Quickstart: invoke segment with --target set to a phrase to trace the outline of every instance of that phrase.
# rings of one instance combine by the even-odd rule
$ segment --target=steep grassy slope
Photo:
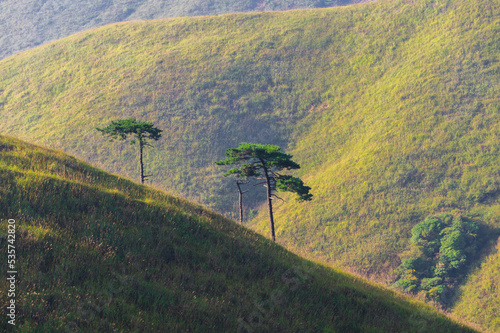
[[[452,322],[428,307],[354,277],[301,259],[261,236],[199,206],[98,170],[62,153],[37,147],[11,138],[0,136],[0,151],[2,240],[6,240],[7,219],[15,219],[18,280],[16,288],[17,328],[22,332],[115,331],[144,332],[228,332],[257,330],[261,332],[422,332],[473,332]],[[6,279],[0,281],[0,302],[4,309],[8,300]],[[2,331],[9,328],[4,317],[0,323]],[[2,241],[3,254],[7,243]]]
[[[500,41],[497,37],[500,27],[500,5],[489,1],[481,2],[457,1],[432,9],[430,1],[395,8],[386,26],[375,20],[375,14],[367,16],[353,44],[360,45],[358,51],[346,59],[338,60],[332,65],[326,92],[330,99],[322,105],[325,109],[315,108],[304,122],[313,124],[294,138],[294,148],[289,150],[303,165],[301,176],[314,190],[316,199],[305,209],[291,200],[276,212],[284,222],[278,225],[278,237],[300,248],[308,247],[309,251],[328,259],[341,262],[368,273],[380,270],[381,265],[399,265],[398,250],[407,246],[410,228],[430,214],[443,212],[470,215],[492,229],[500,228],[499,200],[500,194]],[[262,229],[268,226],[262,216]]]
[[[137,178],[136,152],[127,145],[109,144],[94,131],[113,119],[132,116],[154,122],[165,131],[165,139],[146,157],[156,185],[209,205],[220,211],[230,211],[235,201],[232,184],[220,179],[220,171],[212,163],[222,157],[225,149],[244,141],[284,145],[302,167],[300,175],[313,189],[314,200],[306,206],[297,205],[291,200],[276,205],[277,240],[286,246],[368,274],[389,277],[406,253],[410,229],[429,215],[444,212],[463,214],[480,222],[493,238],[499,227],[500,76],[499,3],[490,1],[422,1],[386,1],[351,7],[259,14],[244,14],[118,24],[85,32],[0,62],[0,130],[71,152],[110,171]],[[265,212],[254,220],[256,229],[268,235]]]
[[[155,185],[169,189],[223,211],[231,210],[234,197],[220,179],[220,168],[214,168],[213,161],[222,156],[225,149],[242,141],[264,141],[285,145],[298,120],[314,105],[321,102],[320,92],[325,90],[315,73],[320,69],[310,65],[308,50],[314,46],[320,51],[323,45],[333,45],[328,33],[322,30],[335,14],[331,12],[293,12],[287,13],[233,15],[216,17],[119,24],[76,35],[53,44],[1,61],[0,108],[5,121],[1,125],[1,130],[69,151],[111,171],[133,177],[137,175],[137,152],[125,145],[117,146],[109,143],[96,132],[95,127],[104,125],[111,119],[134,116],[139,119],[152,121],[164,130],[164,139],[145,157]],[[325,40],[316,45],[301,37],[305,27],[310,30],[305,35],[322,34]],[[262,25],[267,25],[269,29],[255,30]],[[308,26],[315,21],[319,26]]]
[[[499,288],[500,284],[500,241],[492,252],[475,272],[471,276],[461,291],[460,301],[458,302],[453,310],[458,316],[480,324],[485,328],[493,332],[500,332],[500,292]]]
[[[264,1],[252,0],[220,0],[216,1],[202,0],[162,0],[158,1],[146,0],[91,1],[73,0],[57,0],[40,1],[18,0],[5,0],[0,2],[0,60],[13,54],[71,34],[91,28],[122,21],[138,20],[187,16],[212,15],[235,12],[282,10],[338,6],[361,2],[366,0],[268,0]]]
[[[234,198],[212,163],[222,156],[225,149],[243,140],[288,145],[302,166],[304,178],[312,183],[316,198],[308,214],[300,213],[300,207],[287,203],[279,213],[285,223],[278,224],[281,239],[295,239],[301,247],[312,241],[311,249],[367,271],[376,271],[406,245],[408,230],[423,217],[436,211],[454,209],[483,211],[498,201],[498,49],[498,4],[465,0],[441,4],[423,0],[410,5],[397,1],[334,9],[235,15],[120,24],[86,32],[0,62],[1,84],[0,101],[2,116],[1,130],[74,153],[111,171],[137,178],[137,152],[127,145],[110,144],[94,130],[112,119],[132,116],[153,122],[163,129],[165,138],[146,157],[155,185],[172,190],[222,211],[230,211]],[[484,219],[495,227],[498,215],[493,213]]]

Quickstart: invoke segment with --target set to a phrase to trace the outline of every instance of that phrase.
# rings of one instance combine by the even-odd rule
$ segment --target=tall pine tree
[[[130,118],[111,122],[106,128],[97,128],[102,134],[111,137],[111,141],[118,139],[125,140],[130,134],[134,137],[131,141],[131,144],[135,144],[137,140],[139,144],[140,160],[140,180],[142,184],[144,184],[144,180],[150,176],[144,175],[143,150],[144,146],[152,146],[147,142],[150,140],[158,141],[161,137],[162,130],[154,127],[152,123],[144,122],[137,122],[135,118]]]
[[[302,180],[293,176],[280,174],[281,171],[286,170],[299,169],[300,165],[291,160],[292,156],[281,152],[281,147],[274,145],[244,143],[240,143],[237,148],[231,148],[227,149],[225,155],[227,159],[215,162],[218,165],[235,165],[236,167],[227,171],[223,176],[235,175],[241,179],[255,178],[264,180],[267,191],[267,198],[271,235],[272,240],[275,241],[275,233],[272,202],[273,198],[279,198],[274,192],[281,191],[287,191],[296,193],[299,201],[307,201],[312,199],[312,194],[309,193],[310,187],[304,185]]]

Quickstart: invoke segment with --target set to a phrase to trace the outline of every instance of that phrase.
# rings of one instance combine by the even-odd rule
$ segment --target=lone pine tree
[[[138,141],[140,153],[140,180],[142,184],[144,184],[144,180],[150,176],[144,175],[143,150],[145,146],[152,146],[146,141],[151,140],[158,141],[161,137],[162,130],[154,127],[152,123],[146,122],[137,122],[135,118],[130,118],[111,122],[109,125],[104,128],[97,128],[102,134],[111,137],[111,141],[118,139],[125,140],[130,135],[135,137],[131,140],[131,144],[135,144],[136,140]]]
[[[252,177],[263,180],[267,190],[267,198],[271,235],[272,240],[275,241],[274,221],[273,217],[272,202],[273,198],[280,198],[273,192],[282,191],[287,191],[297,193],[299,201],[307,201],[312,199],[312,194],[309,193],[310,187],[304,185],[301,179],[288,175],[283,175],[278,172],[285,170],[300,169],[299,165],[291,160],[292,156],[281,152],[281,147],[274,145],[244,143],[240,143],[237,148],[228,148],[225,153],[226,159],[221,161],[215,162],[218,165],[236,165],[236,167],[227,171],[223,176],[235,175],[240,179],[247,179]]]

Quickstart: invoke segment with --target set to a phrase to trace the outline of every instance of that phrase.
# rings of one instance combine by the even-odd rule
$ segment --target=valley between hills
[[[241,323],[258,331],[281,332],[292,319],[291,331],[332,332],[457,332],[466,329],[421,301],[425,300],[482,331],[500,332],[499,252],[500,218],[500,4],[493,1],[384,0],[351,6],[123,22],[88,30],[0,60],[0,121],[2,184],[2,218],[18,217],[20,261],[29,278],[21,282],[24,330],[60,331],[70,321],[85,330],[162,330],[162,319],[178,331],[236,330]],[[275,204],[277,245],[268,241],[269,227],[263,189],[250,185],[244,199],[245,226],[237,225],[237,195],[234,180],[221,176],[226,170],[213,163],[242,141],[278,145],[302,167],[293,173],[310,186],[313,200],[301,204],[285,193]],[[138,179],[138,149],[127,142],[109,142],[95,129],[125,117],[151,122],[163,130],[163,138],[145,150],[146,172],[151,175],[146,187],[130,182]],[[122,265],[134,286],[127,285],[121,294],[113,295],[111,311],[91,312],[102,321],[77,321],[78,300],[95,299]],[[286,308],[266,303],[276,289],[289,294]],[[342,269],[415,297],[417,301],[336,269]],[[440,256],[456,257],[458,261],[449,260],[449,275],[435,275],[443,262]],[[282,281],[290,273],[300,286],[291,291]],[[267,310],[255,310],[255,303],[267,306]],[[145,317],[134,317],[139,310]]]

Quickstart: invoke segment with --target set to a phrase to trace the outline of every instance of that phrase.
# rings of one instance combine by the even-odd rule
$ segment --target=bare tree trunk
[[[140,152],[140,174],[141,184],[144,184],[144,173],[143,156],[143,144],[142,140],[139,140]]]
[[[243,213],[242,198],[242,194],[243,194],[241,190],[240,183],[241,182],[237,181],[237,185],[239,194],[239,209],[240,223],[243,224]]]
[[[272,207],[272,197],[271,199],[272,194],[271,181],[268,172],[267,168],[263,160],[261,160],[266,180],[267,188],[267,195],[268,205],[269,217],[271,233],[271,238],[275,243],[275,238],[274,223]]]

